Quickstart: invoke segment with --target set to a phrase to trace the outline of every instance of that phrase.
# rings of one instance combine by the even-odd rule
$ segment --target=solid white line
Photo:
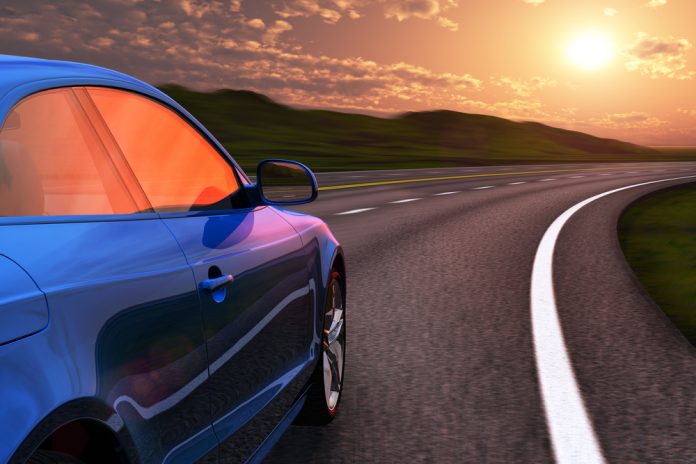
[[[358,209],[346,211],[334,214],[337,215],[347,215],[360,213],[376,209],[374,208],[360,208],[362,209]]]
[[[587,412],[572,368],[557,311],[553,282],[553,259],[556,243],[561,230],[568,220],[579,210],[588,204],[605,196],[628,189],[661,182],[692,178],[696,176],[687,176],[641,183],[611,190],[591,197],[575,205],[560,215],[547,230],[541,240],[535,256],[531,279],[530,307],[536,364],[541,394],[555,458],[557,464],[574,464],[578,463],[597,464],[606,463],[601,448]]]
[[[543,179],[538,182],[541,182],[552,181],[556,179],[550,178],[546,178],[548,179]]]
[[[515,182],[509,183],[506,185],[519,185],[524,184],[527,182],[519,181],[521,182]]]
[[[445,192],[433,194],[436,196],[449,195],[453,194],[460,193],[460,191],[447,191],[449,192]]]
[[[408,198],[410,199],[405,199],[388,202],[391,204],[395,204],[406,203],[420,200],[421,198]]]
[[[481,186],[479,187],[475,187],[471,188],[474,190],[483,189],[493,188],[495,186]]]

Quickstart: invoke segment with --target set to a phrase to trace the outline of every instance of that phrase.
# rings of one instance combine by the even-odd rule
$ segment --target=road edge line
[[[601,198],[624,190],[657,183],[688,179],[696,179],[696,176],[683,176],[675,178],[644,182],[615,189],[595,195],[576,204],[557,217],[545,232],[538,246],[533,263],[530,294],[530,308],[534,349],[538,381],[548,429],[555,459],[558,464],[602,464],[606,462],[600,445],[583,400],[568,353],[559,319],[555,296],[553,280],[553,259],[557,240],[563,227],[572,216],[583,207]]]

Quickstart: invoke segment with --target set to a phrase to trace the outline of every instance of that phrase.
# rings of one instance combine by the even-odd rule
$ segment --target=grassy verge
[[[628,209],[622,216],[619,223],[619,237],[624,253],[639,279],[656,302],[677,326],[692,344],[696,345],[696,183],[660,192],[641,200]]]

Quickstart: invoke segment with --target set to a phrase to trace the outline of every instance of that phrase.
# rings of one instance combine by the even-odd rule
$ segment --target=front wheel
[[[305,404],[294,423],[302,425],[325,425],[332,421],[337,413],[342,391],[346,340],[345,304],[343,279],[339,272],[332,271],[327,293],[324,317],[324,327],[322,337],[320,359],[311,379],[312,384],[306,398]]]

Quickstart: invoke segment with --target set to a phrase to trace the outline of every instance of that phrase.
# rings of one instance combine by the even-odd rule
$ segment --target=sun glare
[[[587,70],[595,70],[601,68],[609,63],[612,59],[614,55],[614,45],[611,39],[602,33],[592,31],[586,32],[575,37],[569,42],[566,48],[566,53],[570,62],[577,67]]]

